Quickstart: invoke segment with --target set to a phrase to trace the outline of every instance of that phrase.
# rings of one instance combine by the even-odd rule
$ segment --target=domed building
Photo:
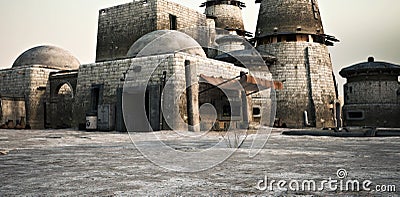
[[[36,129],[40,129],[48,127],[52,116],[51,112],[51,108],[56,109],[58,103],[63,103],[64,108],[68,108],[69,112],[61,109],[62,105],[58,106],[58,111],[62,112],[64,117],[71,116],[72,103],[65,100],[57,100],[50,101],[51,97],[57,95],[59,90],[65,95],[72,95],[72,86],[76,86],[76,82],[71,82],[59,80],[57,85],[50,83],[50,79],[55,75],[60,72],[64,75],[68,74],[77,75],[76,71],[80,65],[79,61],[69,52],[61,48],[54,46],[37,46],[22,53],[15,61],[11,68],[0,70],[0,96],[1,102],[0,125],[6,128],[24,128],[28,127]],[[62,117],[60,121],[68,125]]]
[[[251,34],[245,31],[241,11],[246,5],[240,1],[220,1],[208,0],[201,5],[205,7],[205,14],[166,0],[137,1],[99,10],[99,17],[96,56],[95,63],[80,65],[79,61],[68,51],[54,46],[40,46],[27,50],[18,57],[11,68],[0,71],[1,125],[5,128],[23,128],[29,127],[37,129],[46,128],[64,128],[68,127],[106,131],[113,130],[121,131],[194,130],[222,130],[248,128],[250,125],[271,126],[274,121],[273,89],[277,87],[281,88],[282,84],[273,80],[265,61],[269,64],[275,61],[275,57],[268,53],[258,53],[246,38]]]
[[[256,78],[243,73],[249,73],[249,69],[225,62],[207,58],[202,46],[192,37],[182,32],[173,30],[157,30],[144,35],[133,43],[129,49],[124,59],[100,62],[81,66],[79,70],[78,83],[74,109],[74,125],[84,125],[85,114],[97,115],[97,130],[124,130],[124,126],[130,131],[151,131],[171,129],[178,130],[192,130],[196,131],[213,129],[242,128],[247,127],[252,120],[252,98],[248,93],[261,91],[254,87]],[[266,77],[256,80],[264,82],[263,89],[271,88],[270,74]],[[211,104],[216,111],[216,116],[213,120],[213,113],[201,106]],[[239,89],[241,85],[246,84],[246,88]]]
[[[379,61],[375,61],[373,57],[369,57],[367,62],[359,63],[345,68],[340,71],[340,75],[346,78],[347,82],[344,86],[344,100],[343,113],[345,126],[362,126],[385,127],[391,127],[400,128],[400,84],[399,80],[400,72],[400,65]]]

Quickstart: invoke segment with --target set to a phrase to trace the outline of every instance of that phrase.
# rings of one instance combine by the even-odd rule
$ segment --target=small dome
[[[176,52],[184,52],[190,54],[199,56],[206,57],[206,55],[204,51],[197,41],[188,35],[184,33],[178,31],[170,30],[157,30],[159,31],[154,31],[143,36],[134,43],[130,48],[127,54],[127,57],[138,57],[155,55],[166,54]]]
[[[387,74],[385,75],[399,75],[400,73],[400,65],[398,65],[386,62],[376,61],[373,57],[369,57],[367,62],[359,63],[348,67],[341,70],[339,73],[341,76],[346,77],[351,76],[355,74],[364,74],[362,75],[368,74],[375,75],[375,72],[383,72]]]
[[[68,70],[79,69],[80,63],[70,52],[58,47],[52,46],[39,46],[30,49],[21,54],[15,61],[12,67],[14,68],[23,66],[34,65],[41,65],[46,66],[50,68],[62,70]]]

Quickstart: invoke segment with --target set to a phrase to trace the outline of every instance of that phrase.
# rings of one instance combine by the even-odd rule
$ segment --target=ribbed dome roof
[[[373,57],[369,57],[368,62],[359,63],[346,68],[342,69],[339,74],[344,77],[355,74],[356,73],[373,73],[373,75],[375,71],[381,71],[387,73],[391,73],[394,75],[399,75],[400,73],[400,65],[384,62],[379,61],[375,61]]]
[[[261,3],[256,33],[256,37],[260,38],[261,37],[277,34],[324,34],[321,18],[318,6],[317,0],[262,0]]]
[[[23,66],[36,65],[41,65],[56,69],[63,70],[68,70],[79,69],[80,63],[70,52],[58,47],[52,46],[37,46],[26,51],[19,56],[15,61],[12,67],[14,68]]]
[[[154,31],[143,36],[134,43],[130,48],[127,54],[127,57],[139,57],[155,55],[165,54],[177,52],[184,52],[190,54],[199,56],[206,57],[206,55],[204,51],[197,41],[188,35],[184,33],[178,31],[170,30],[157,30],[159,31]]]

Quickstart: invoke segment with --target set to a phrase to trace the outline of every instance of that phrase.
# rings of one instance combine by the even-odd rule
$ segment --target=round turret
[[[243,19],[241,9],[246,5],[239,1],[231,0],[233,1],[212,0],[208,0],[200,6],[206,7],[205,11],[206,17],[215,19],[215,24],[216,28],[224,29],[230,31],[236,31],[240,36],[245,34]]]
[[[255,37],[255,42],[257,49],[261,53],[272,54],[278,60],[268,67],[275,80],[282,81],[284,85],[284,89],[277,91],[277,111],[276,116],[278,126],[285,126],[297,128],[306,126],[319,127],[331,127],[340,125],[340,111],[332,105],[337,99],[335,84],[332,73],[333,72],[331,60],[327,46],[331,46],[338,40],[332,36],[325,35],[318,6],[317,0],[257,0],[256,3],[261,3],[257,27]]]
[[[257,23],[256,37],[260,38],[272,35],[287,34],[309,34],[313,35],[324,34],[324,32],[321,19],[318,5],[317,0],[262,0],[261,3],[258,24]]]

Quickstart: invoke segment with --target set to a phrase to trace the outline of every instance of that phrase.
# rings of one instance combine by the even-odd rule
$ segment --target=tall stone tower
[[[282,81],[285,89],[277,91],[277,119],[288,126],[297,128],[305,126],[320,127],[330,127],[335,126],[336,122],[334,105],[337,99],[337,94],[330,56],[327,46],[332,46],[334,41],[338,41],[334,37],[325,35],[318,6],[317,0],[256,0],[256,3],[261,3],[255,38],[257,50],[275,55],[278,60],[272,65],[270,65],[270,70],[275,80]]]

